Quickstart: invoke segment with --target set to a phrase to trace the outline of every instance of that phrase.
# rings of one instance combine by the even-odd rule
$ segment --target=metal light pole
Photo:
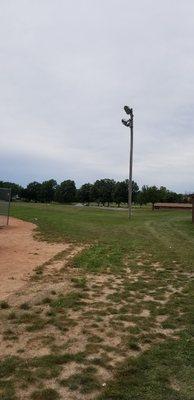
[[[130,220],[132,213],[132,178],[133,160],[133,116],[133,109],[128,107],[129,106],[124,106],[124,111],[125,109],[126,114],[130,115],[130,118],[127,120],[122,119],[122,122],[125,126],[130,128],[130,136],[129,134],[130,139],[130,143],[129,160],[129,174],[128,193],[128,215]]]

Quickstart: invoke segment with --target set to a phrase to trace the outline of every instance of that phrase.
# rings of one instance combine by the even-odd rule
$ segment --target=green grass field
[[[191,213],[187,211],[151,211],[147,209],[135,209],[131,222],[127,217],[127,211],[112,211],[86,207],[80,208],[60,205],[22,204],[12,204],[11,211],[12,216],[37,223],[36,236],[41,240],[54,241],[68,241],[72,244],[90,244],[87,248],[69,262],[68,267],[72,290],[66,294],[56,291],[43,301],[41,310],[42,314],[46,303],[47,319],[33,314],[33,308],[30,315],[26,316],[29,305],[22,305],[23,310],[11,310],[2,304],[3,318],[16,319],[13,313],[18,313],[18,320],[31,318],[27,329],[36,330],[38,324],[40,330],[51,324],[72,330],[75,325],[79,326],[79,317],[84,325],[80,334],[84,337],[84,349],[75,355],[64,353],[64,347],[51,346],[51,359],[30,359],[24,368],[25,361],[21,356],[16,360],[5,359],[0,361],[0,389],[1,400],[18,399],[16,387],[20,381],[20,375],[24,369],[27,377],[31,370],[39,385],[31,395],[32,399],[60,399],[62,388],[67,388],[73,393],[72,398],[95,399],[104,400],[194,400],[194,235],[194,226],[191,222]],[[61,379],[62,368],[69,362],[77,362],[79,368],[67,378]],[[47,387],[48,371],[56,381],[55,389]],[[65,267],[60,271],[59,282],[68,278]],[[45,281],[43,268],[37,279]],[[25,379],[26,387],[32,383]],[[103,380],[103,370],[108,379]],[[68,349],[67,342],[64,335],[64,343]],[[65,258],[65,253],[58,257]]]

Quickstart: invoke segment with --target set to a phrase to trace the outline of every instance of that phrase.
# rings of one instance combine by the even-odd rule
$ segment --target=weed
[[[10,380],[0,380],[0,399],[3,400],[16,400],[15,390],[14,387],[14,383]]]
[[[42,276],[42,275],[44,271],[44,267],[42,265],[35,268],[35,274],[32,278],[36,280],[37,279]]]
[[[80,373],[74,374],[72,375],[68,378],[60,381],[61,385],[68,386],[69,389],[74,391],[79,389],[82,394],[90,393],[93,391],[100,389],[101,386],[98,380],[95,376],[92,369],[90,368],[91,369],[86,369],[84,370]]]
[[[84,277],[73,277],[71,280],[76,288],[85,289],[86,287],[86,278]]]
[[[0,308],[2,309],[6,309],[10,308],[10,307],[9,303],[5,301],[1,301],[0,304]]]
[[[37,378],[44,379],[50,379],[58,377],[62,370],[62,367],[59,365],[53,365],[53,367],[46,369],[48,368],[39,368],[36,370],[36,374]]]
[[[128,342],[128,346],[131,350],[136,351],[140,351],[141,349],[137,342],[133,340],[132,341],[132,337]]]
[[[9,313],[8,318],[10,320],[14,320],[18,317],[16,317],[16,313],[13,311]]]
[[[27,310],[31,309],[30,308],[30,306],[28,302],[24,302],[26,303],[22,303],[20,306],[20,309]]]
[[[50,304],[51,302],[51,298],[47,297],[46,297],[42,300],[42,304]]]
[[[51,388],[47,388],[45,389],[37,390],[32,393],[31,395],[31,399],[34,400],[58,400],[60,397],[59,393],[55,390]]]
[[[129,332],[132,334],[137,335],[141,333],[141,329],[137,326],[133,326],[129,327]]]
[[[53,368],[54,365],[61,365],[66,364],[69,362],[74,361],[78,363],[82,363],[84,361],[85,357],[85,353],[81,352],[73,354],[70,353],[60,354],[59,355],[53,354],[47,355],[40,357],[36,357],[31,360],[30,364],[34,367],[40,367],[49,368]]]
[[[94,343],[99,343],[103,342],[103,339],[97,335],[91,335],[88,337],[88,341]]]
[[[6,378],[10,376],[15,372],[17,368],[22,366],[23,365],[23,361],[18,357],[14,356],[9,356],[11,357],[6,357],[6,358],[0,361],[0,379],[2,378]]]
[[[16,340],[17,338],[16,334],[15,333],[15,332],[10,329],[8,329],[4,331],[3,334],[3,339],[6,340]]]
[[[40,317],[37,313],[32,312],[30,313],[26,312],[21,314],[20,314],[16,320],[17,324],[26,324],[28,325],[26,328],[27,331],[37,331],[43,328],[47,323],[47,321],[41,318]]]
[[[69,309],[67,308],[78,309],[82,304],[83,294],[79,292],[73,291],[64,296],[65,295],[61,295],[56,299],[51,301],[50,306],[56,309]]]

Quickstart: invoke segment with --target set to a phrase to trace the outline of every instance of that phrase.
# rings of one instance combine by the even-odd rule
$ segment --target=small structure
[[[154,205],[154,209],[157,210],[161,209],[166,210],[192,210],[192,204],[190,203],[155,203]],[[193,197],[193,205],[194,203],[194,195]]]

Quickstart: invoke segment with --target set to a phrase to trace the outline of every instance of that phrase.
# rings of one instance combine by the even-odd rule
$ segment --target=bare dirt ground
[[[67,249],[70,245],[66,243],[58,244],[52,244],[42,241],[37,241],[34,237],[34,232],[36,225],[32,223],[22,221],[11,217],[9,226],[0,229],[0,300],[4,299],[14,292],[21,288],[37,266],[42,264],[52,258],[56,254]]]
[[[106,386],[108,381],[113,378],[117,367],[128,357],[136,357],[156,343],[163,341],[168,337],[175,339],[179,338],[179,331],[168,323],[169,314],[181,293],[183,284],[182,279],[179,284],[173,271],[173,281],[170,270],[165,279],[159,275],[165,271],[163,262],[156,262],[151,254],[143,253],[131,258],[126,256],[123,261],[125,268],[118,274],[114,274],[109,270],[93,274],[74,265],[74,257],[89,246],[81,244],[51,244],[34,239],[35,225],[11,218],[10,227],[0,230],[0,300],[6,297],[6,302],[2,302],[0,310],[0,361],[17,363],[15,370],[4,369],[6,378],[12,377],[18,400],[45,399],[49,397],[37,397],[36,390],[46,389],[55,391],[56,396],[51,398],[69,400],[93,400]],[[7,388],[2,389],[4,398],[9,398],[9,380]]]
[[[31,278],[19,292],[17,291],[7,298],[8,303],[7,307],[1,309],[0,328],[0,359],[5,360],[10,357],[18,362],[17,369],[14,380],[19,400],[30,400],[35,390],[42,388],[55,390],[63,400],[94,400],[114,375],[117,368],[127,357],[136,357],[156,343],[163,341],[168,337],[178,339],[178,332],[163,325],[168,319],[168,303],[178,296],[179,289],[169,285],[161,286],[159,294],[149,283],[157,273],[157,268],[161,268],[162,264],[156,265],[149,260],[149,271],[145,267],[148,260],[138,256],[136,260],[139,265],[134,270],[130,265],[130,260],[125,260],[126,269],[120,276],[109,273],[91,274],[74,266],[73,258],[87,246],[71,244],[66,250],[34,272]],[[142,278],[147,283],[146,294],[139,284]],[[25,366],[25,376],[23,375],[22,362]],[[165,304],[165,313],[160,311],[164,309]],[[45,397],[36,397],[41,399]]]

